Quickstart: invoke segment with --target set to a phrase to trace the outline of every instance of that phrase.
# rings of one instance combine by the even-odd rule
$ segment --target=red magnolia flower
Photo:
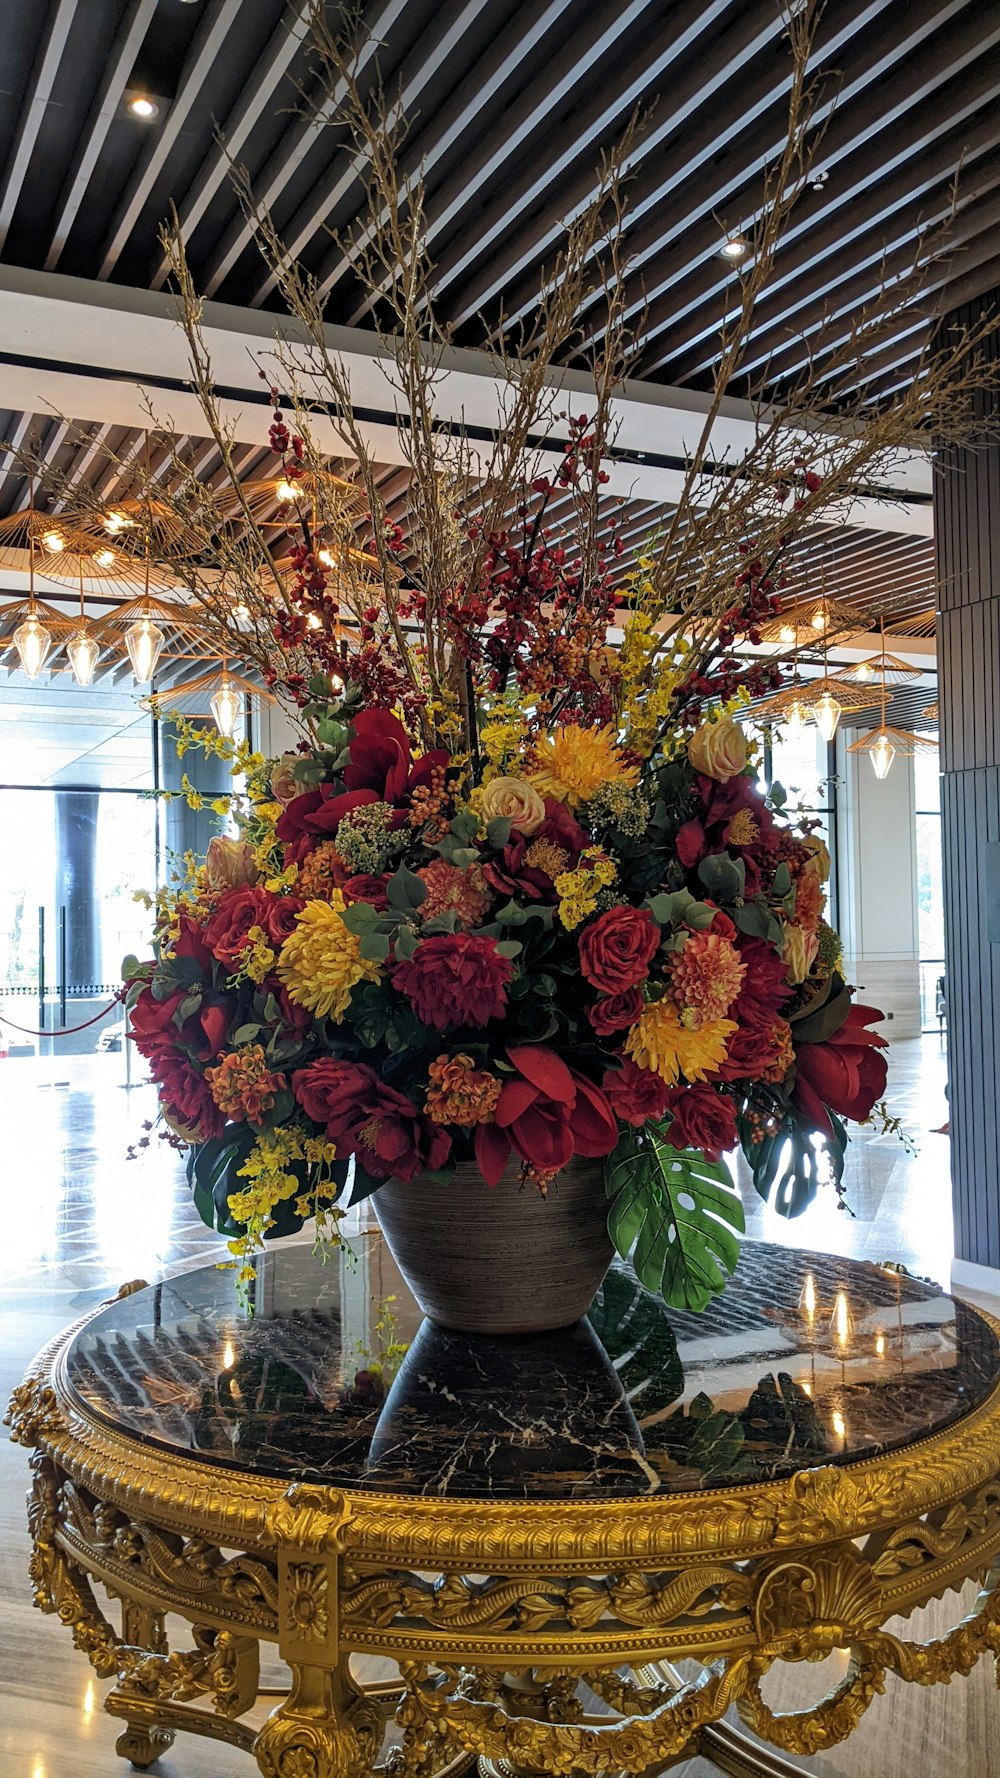
[[[582,851],[590,844],[588,836],[563,803],[552,797],[545,800],[546,817],[540,828],[530,837],[515,833],[498,857],[484,864],[483,873],[489,884],[499,892],[508,896],[519,894],[525,899],[552,902],[556,900],[554,878],[564,871],[575,868]]]
[[[191,1052],[200,1061],[212,1060],[223,1048],[230,1022],[230,1010],[224,1003],[204,1001],[178,1028],[174,1021],[175,1012],[190,992],[188,988],[177,989],[163,1001],[154,998],[151,987],[142,989],[131,1010],[130,1019],[132,1035],[139,1053],[150,1059],[165,1049]]]
[[[552,1050],[542,1045],[510,1045],[506,1052],[517,1073],[504,1081],[492,1123],[478,1125],[475,1137],[476,1160],[487,1185],[497,1185],[513,1153],[540,1175],[550,1175],[562,1169],[575,1154],[594,1158],[611,1152],[618,1139],[618,1127],[605,1093],[568,1065]]]
[[[616,1117],[639,1128],[649,1119],[662,1120],[669,1103],[671,1091],[660,1075],[651,1070],[639,1066],[630,1058],[623,1058],[619,1066],[608,1070],[602,1081],[602,1088]]]
[[[707,1084],[668,1088],[668,1108],[673,1116],[665,1133],[667,1141],[679,1149],[689,1148],[700,1151],[710,1160],[718,1161],[723,1153],[735,1147],[737,1142],[736,1112],[731,1098]]]
[[[615,994],[605,996],[587,1009],[587,1016],[596,1033],[601,1036],[608,1036],[635,1023],[641,1015],[643,1008],[643,999],[640,986],[636,984]]]
[[[221,897],[215,912],[205,926],[205,937],[214,955],[230,969],[238,967],[251,927],[260,926],[272,948],[278,950],[294,929],[296,916],[304,904],[298,897],[276,895],[259,886],[229,891]]]
[[[198,963],[204,975],[210,978],[214,959],[206,939],[204,926],[186,913],[181,913],[178,917],[178,932],[173,945],[173,951],[176,956],[192,959]]]
[[[377,799],[398,806],[409,801],[417,786],[430,785],[436,769],[447,769],[451,762],[448,751],[441,749],[425,753],[414,763],[409,737],[399,720],[389,712],[377,709],[364,711],[353,720],[349,746],[350,762],[344,770],[344,781],[350,792],[371,791]]]
[[[481,1028],[504,1012],[507,1002],[505,989],[514,971],[510,960],[500,955],[492,938],[458,932],[423,939],[410,960],[394,962],[392,973],[393,984],[406,995],[422,1023],[441,1030],[451,1025]]]
[[[823,1042],[802,1044],[796,1047],[797,1076],[793,1097],[802,1110],[824,1134],[833,1134],[827,1109],[841,1116],[864,1122],[886,1089],[887,1061],[879,1051],[887,1047],[887,1040],[867,1028],[884,1017],[878,1009],[852,1004],[843,1025]]]
[[[379,1180],[394,1177],[408,1183],[421,1171],[440,1168],[450,1155],[451,1139],[447,1131],[434,1124],[403,1094],[382,1082],[371,1066],[328,1058],[319,1059],[293,1075],[293,1095],[309,1116],[324,1127],[340,1155],[356,1154],[367,1172]]]
[[[653,957],[660,944],[660,929],[649,910],[625,906],[610,908],[583,929],[579,942],[580,967],[583,975],[601,993],[616,994],[645,980]]]

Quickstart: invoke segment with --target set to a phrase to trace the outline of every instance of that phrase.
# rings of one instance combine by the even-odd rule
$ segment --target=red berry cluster
[[[806,468],[806,460],[799,455],[786,470],[779,473],[775,485],[775,497],[781,504],[794,492],[797,496],[792,503],[797,510],[803,505],[805,495],[817,492],[823,485],[824,478],[817,471]]]

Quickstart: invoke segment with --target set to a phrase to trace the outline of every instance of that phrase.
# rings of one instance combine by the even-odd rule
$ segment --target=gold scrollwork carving
[[[292,1564],[288,1567],[286,1591],[286,1608],[288,1620],[300,1640],[324,1642],[328,1634],[330,1621],[329,1604],[329,1585],[327,1571],[322,1565]]]
[[[289,1697],[270,1716],[256,1737],[253,1750],[263,1778],[363,1778],[372,1771],[384,1734],[384,1714],[376,1702],[359,1692],[344,1666],[329,1670],[292,1663],[292,1687]]]
[[[849,1545],[833,1554],[822,1555],[813,1560],[787,1560],[765,1570],[758,1581],[753,1604],[754,1621],[761,1650],[766,1654],[778,1654],[785,1661],[815,1660],[878,1627],[885,1615],[881,1589],[868,1566]]]
[[[356,1568],[347,1568],[341,1606],[345,1626],[386,1628],[395,1621],[412,1620],[436,1629],[526,1633],[567,1628],[580,1633],[601,1623],[650,1628],[721,1610],[731,1613],[748,1607],[752,1588],[750,1579],[733,1566],[707,1565],[672,1576],[653,1577],[633,1572],[600,1580],[572,1581],[543,1578],[532,1580],[492,1577],[481,1582],[453,1573],[434,1583],[412,1573],[395,1571],[360,1577]]]
[[[880,1554],[872,1561],[872,1572],[882,1580],[913,1571],[933,1561],[948,1559],[960,1551],[963,1545],[1000,1530],[1000,1482],[991,1482],[976,1492],[970,1500],[953,1504],[935,1522],[930,1519],[920,1520],[903,1525],[889,1535]]]

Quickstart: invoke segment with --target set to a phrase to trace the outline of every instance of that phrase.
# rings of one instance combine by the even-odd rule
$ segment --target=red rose
[[[628,906],[612,907],[583,929],[579,942],[580,967],[584,976],[601,994],[615,994],[645,980],[652,960],[660,944],[660,929],[649,910]]]
[[[277,951],[295,928],[295,917],[304,905],[298,897],[276,895],[259,886],[229,890],[219,900],[215,911],[205,928],[205,936],[215,956],[231,970],[239,967],[242,954],[249,942],[249,930],[256,925],[263,931],[269,944]]]
[[[828,1135],[833,1134],[827,1108],[841,1116],[864,1122],[886,1090],[887,1061],[878,1051],[887,1047],[886,1040],[867,1027],[883,1018],[880,1010],[852,1003],[844,1023],[823,1042],[804,1043],[796,1047],[796,1081],[793,1097],[818,1130]]]
[[[206,938],[204,925],[182,912],[178,918],[178,932],[172,948],[176,956],[191,959],[197,962],[205,975],[211,977],[213,960]]]
[[[709,1160],[718,1161],[722,1154],[734,1148],[737,1142],[736,1114],[733,1102],[727,1095],[706,1084],[668,1089],[668,1097],[671,1120],[665,1134],[668,1141],[677,1149],[693,1149],[701,1152]]]
[[[726,1059],[713,1073],[713,1077],[726,1082],[771,1078],[780,1058],[775,1022],[770,1026],[742,1026],[727,1041]]]
[[[293,1094],[310,1118],[326,1127],[327,1134],[341,1155],[356,1154],[371,1177],[382,1179],[393,1177],[408,1183],[423,1170],[440,1168],[450,1155],[450,1134],[419,1111],[407,1097],[384,1083],[370,1066],[323,1057],[293,1075]]]
[[[649,1120],[659,1121],[664,1116],[670,1100],[670,1090],[660,1075],[651,1070],[638,1066],[631,1058],[624,1058],[620,1066],[609,1070],[603,1078],[602,1087],[616,1117],[620,1120],[639,1127]]]
[[[518,1073],[505,1081],[491,1123],[476,1126],[475,1155],[486,1184],[497,1185],[513,1153],[542,1175],[550,1175],[562,1169],[575,1154],[593,1158],[609,1154],[618,1141],[618,1128],[604,1092],[576,1071],[571,1069],[555,1052],[542,1045],[517,1045],[508,1047],[507,1054]]]
[[[641,1015],[643,1008],[643,999],[641,989],[637,984],[614,994],[603,997],[586,1010],[588,1018],[598,1036],[608,1036],[635,1023]]]
[[[387,887],[388,878],[386,874],[376,874],[360,873],[347,878],[342,885],[344,897],[347,902],[363,901],[378,911],[385,911],[388,906]]]
[[[395,962],[392,972],[393,984],[406,995],[422,1023],[441,1030],[450,1025],[480,1028],[504,1013],[507,1003],[505,988],[513,975],[512,961],[500,955],[492,938],[458,932],[425,938],[409,960]]]

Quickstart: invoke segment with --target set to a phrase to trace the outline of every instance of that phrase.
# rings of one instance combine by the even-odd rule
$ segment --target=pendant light
[[[880,720],[878,728],[863,735],[848,748],[848,752],[868,755],[877,780],[884,781],[896,756],[907,757],[919,752],[936,750],[937,743],[928,737],[918,735],[887,724],[887,684],[903,682],[903,676],[912,677],[912,670],[885,653],[884,618],[880,621],[881,639],[881,653],[870,662],[874,675],[880,679]]]
[[[80,627],[70,638],[66,645],[66,652],[75,680],[80,687],[91,686],[101,649],[92,633],[85,615],[82,559],[80,569]]]
[[[229,738],[233,736],[240,713],[240,697],[229,676],[226,666],[224,665],[219,688],[209,701],[213,717],[220,732],[224,737]]]
[[[818,729],[824,741],[829,745],[835,736],[842,712],[842,706],[828,689],[817,700],[811,710]]]
[[[806,724],[806,715],[801,704],[796,701],[790,707],[784,724],[787,737],[791,739],[797,739],[801,734]]]
[[[35,679],[43,668],[52,644],[52,637],[37,615],[34,585],[34,526],[29,528],[29,596],[27,616],[14,632],[13,639],[22,669],[28,678]],[[30,505],[33,509],[34,481],[32,476],[29,497]]]
[[[885,779],[895,757],[895,751],[886,733],[880,733],[874,745],[870,750],[871,763],[877,779],[881,781]]]
[[[136,680],[141,684],[152,681],[165,641],[165,634],[152,618],[147,605],[140,618],[130,626],[125,636],[125,644]],[[144,600],[149,600],[149,588],[151,512],[149,502],[149,443],[147,434],[145,447],[146,463],[145,489],[146,493],[146,521],[144,547]]]

